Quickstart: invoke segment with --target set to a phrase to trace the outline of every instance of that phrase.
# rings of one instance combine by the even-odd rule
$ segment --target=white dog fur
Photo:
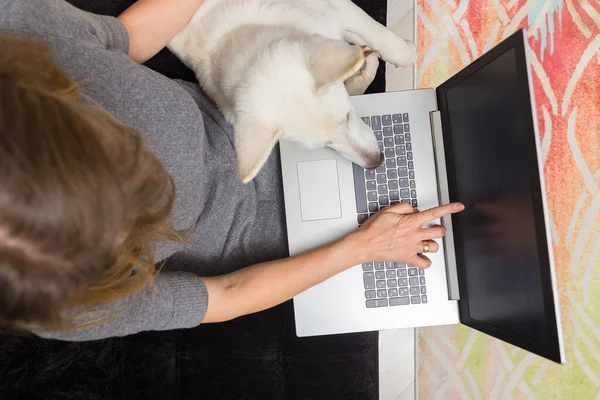
[[[217,104],[235,130],[235,143],[239,174],[244,183],[255,177],[280,137],[297,141],[311,148],[329,146],[351,161],[369,169],[381,164],[381,154],[371,129],[358,117],[350,102],[349,95],[362,94],[373,79],[378,65],[378,56],[396,66],[407,66],[416,62],[416,48],[374,20],[349,0],[206,0],[186,27],[169,43],[169,48],[194,71],[201,85]]]

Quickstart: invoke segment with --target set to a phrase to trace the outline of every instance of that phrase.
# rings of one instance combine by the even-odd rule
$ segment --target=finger
[[[426,240],[437,239],[441,238],[445,235],[446,231],[445,227],[439,225],[435,225],[428,228],[423,228],[418,231],[416,235],[417,240]]]
[[[439,246],[437,242],[433,240],[423,240],[423,241],[419,243],[416,247],[417,251],[417,253],[423,253],[421,254],[430,253],[435,253],[439,250]],[[426,246],[424,245],[426,244],[429,246],[427,250],[428,251],[424,251]]]
[[[415,212],[415,210],[410,204],[406,203],[400,203],[386,208],[386,211],[392,212],[400,214],[411,214]]]
[[[422,269],[426,269],[430,267],[432,263],[430,259],[426,256],[422,255],[421,256],[414,254],[416,255],[412,256],[409,260],[406,260],[411,264],[417,267]]]
[[[449,204],[432,208],[419,213],[415,215],[415,219],[418,221],[419,225],[423,225],[424,223],[438,219],[445,215],[450,214],[457,213],[461,211],[465,208],[463,204],[459,203],[451,203]]]

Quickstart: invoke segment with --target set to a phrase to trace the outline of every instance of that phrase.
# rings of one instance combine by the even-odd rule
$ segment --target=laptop
[[[421,210],[456,201],[466,205],[464,212],[436,221],[447,228],[438,253],[427,253],[433,265],[425,270],[399,262],[372,261],[351,268],[294,297],[296,330],[298,337],[367,331],[455,324],[460,323],[559,363],[565,360],[549,224],[549,213],[546,201],[532,80],[527,59],[525,32],[521,29],[435,89],[412,90],[352,97],[356,110],[373,131],[385,156],[385,162],[375,170],[366,170],[347,160],[331,149],[307,149],[294,142],[282,140],[280,144],[289,247],[291,256],[341,238],[355,229],[381,208],[400,202],[407,202]]]

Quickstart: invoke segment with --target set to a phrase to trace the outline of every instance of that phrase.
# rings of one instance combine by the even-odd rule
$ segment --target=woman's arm
[[[336,242],[294,257],[258,264],[223,276],[203,278],[208,294],[208,308],[203,322],[221,322],[270,308],[288,300],[307,289],[351,267],[371,260],[394,261],[404,261],[426,269],[431,263],[427,257],[416,254],[423,251],[423,241],[427,242],[431,253],[438,251],[438,244],[431,239],[441,238],[445,232],[444,227],[421,228],[425,223],[439,219],[444,215],[461,211],[465,207],[458,203],[454,203],[421,212],[417,211],[407,204],[403,203],[388,208],[372,217],[357,231]]]
[[[191,19],[204,0],[139,0],[118,16],[128,31],[130,41],[129,56],[138,63],[142,63],[154,56],[172,40],[175,35],[181,31]]]

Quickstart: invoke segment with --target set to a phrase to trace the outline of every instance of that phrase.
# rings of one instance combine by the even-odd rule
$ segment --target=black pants
[[[225,323],[203,325],[194,329],[165,332],[148,332],[126,337],[81,343],[72,343],[25,337],[3,335],[0,339],[0,398],[5,399],[167,399],[336,399],[353,400],[378,398],[378,346],[377,333],[352,334],[300,339],[296,337],[292,306],[290,301],[273,309]],[[195,81],[194,75],[166,50],[164,50],[145,65],[169,77]],[[68,0],[74,5],[87,11],[116,16],[131,4],[134,0]],[[386,0],[354,0],[378,21],[386,23]],[[383,64],[368,92],[384,91],[385,86]]]

